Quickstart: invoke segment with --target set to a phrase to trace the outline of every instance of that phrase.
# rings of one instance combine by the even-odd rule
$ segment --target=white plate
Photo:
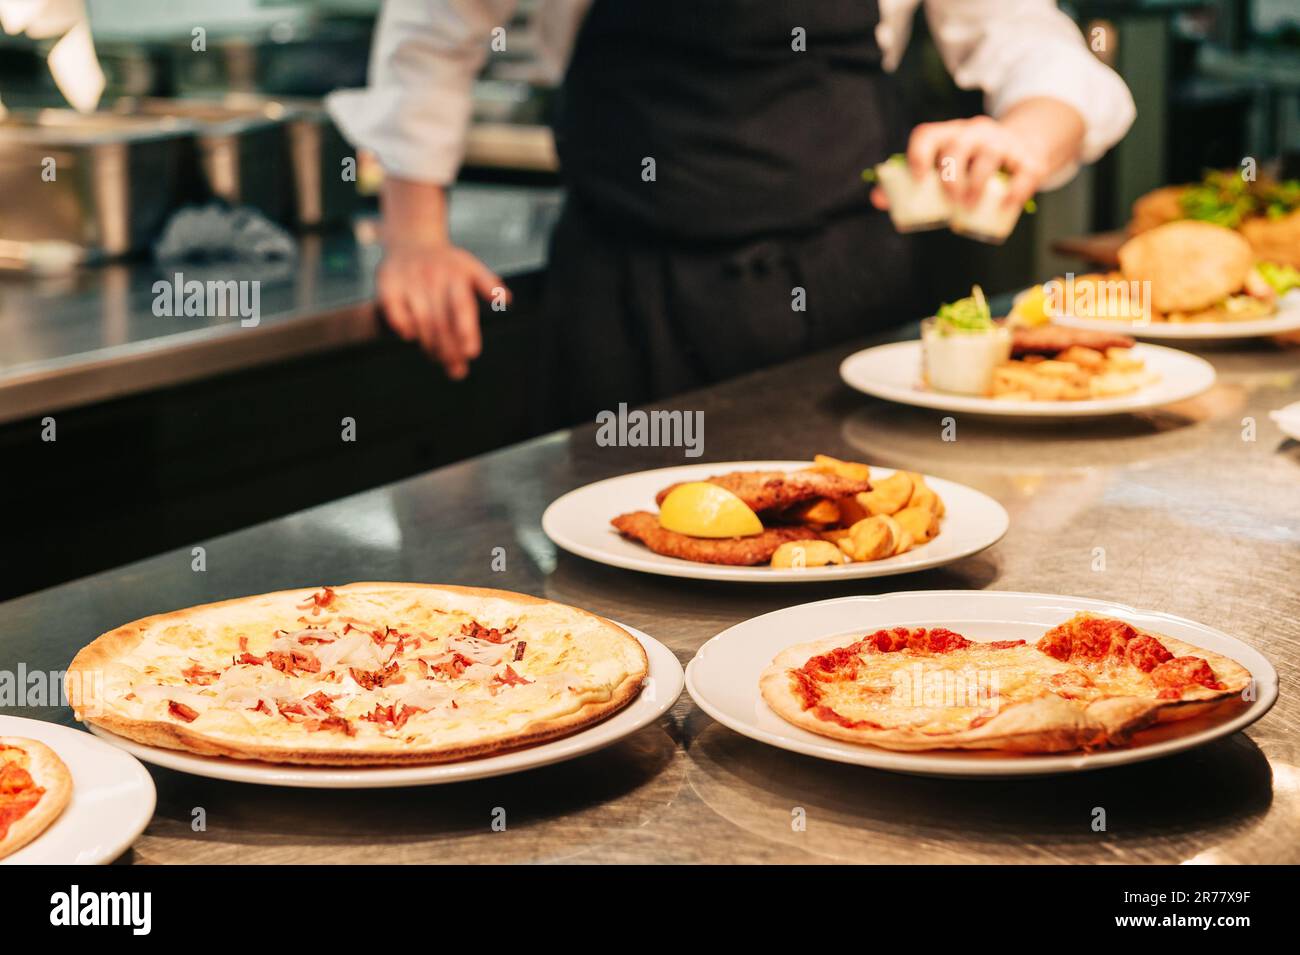
[[[967,486],[926,475],[926,483],[941,497],[947,509],[937,538],[904,554],[882,560],[802,569],[775,569],[769,566],[733,566],[702,563],[655,554],[642,544],[622,537],[609,523],[617,515],[640,509],[656,511],[655,494],[672,483],[701,480],[730,471],[795,470],[810,467],[811,461],[783,461],[728,462],[692,465],[632,473],[583,486],[560,497],[547,508],[542,519],[543,530],[555,544],[575,554],[611,566],[674,577],[766,583],[807,582],[869,578],[917,571],[954,562],[995,544],[1005,533],[1010,522],[1006,511],[997,501]],[[895,471],[871,466],[872,479],[887,477]]]
[[[1295,402],[1280,409],[1270,412],[1270,417],[1282,432],[1291,438],[1300,441],[1300,402]]]
[[[118,736],[96,726],[89,727],[97,736],[149,763],[194,775],[239,782],[302,788],[386,788],[440,784],[502,775],[539,767],[581,756],[616,742],[655,721],[674,704],[684,685],[681,665],[671,650],[638,629],[623,627],[643,644],[649,660],[648,680],[641,694],[629,705],[607,719],[570,736],[512,752],[459,762],[418,766],[340,768],[275,764],[199,755],[145,745]]]
[[[788,608],[758,616],[720,633],[702,646],[685,671],[687,690],[698,705],[715,720],[743,735],[791,751],[835,761],[912,774],[940,776],[1021,776],[1089,770],[1147,760],[1195,747],[1244,728],[1265,715],[1279,693],[1277,672],[1259,652],[1232,636],[1185,619],[1092,599],[992,591],[921,591],[840,598]],[[973,751],[897,752],[839,741],[808,732],[785,721],[767,706],[759,690],[759,676],[779,652],[798,644],[841,634],[847,636],[894,626],[945,626],[973,640],[1034,639],[1080,610],[1102,614],[1227,655],[1247,667],[1256,681],[1257,699],[1247,709],[1224,722],[1158,742],[1101,752],[1048,755],[997,756]]]
[[[156,801],[155,786],[147,770],[135,759],[80,730],[45,721],[0,715],[0,736],[24,737],[45,743],[64,761],[73,778],[73,791],[69,804],[49,828],[17,852],[1,860],[0,864],[108,864],[127,851],[152,818]]]
[[[1143,339],[1220,341],[1272,336],[1300,330],[1300,290],[1293,290],[1280,299],[1277,313],[1265,318],[1250,321],[1177,323],[1163,322],[1137,323],[1123,320],[1090,318],[1075,316],[1057,316],[1052,319],[1054,323],[1070,327],[1116,332]]]
[[[1203,359],[1171,348],[1149,345],[1135,345],[1133,354],[1144,361],[1147,369],[1159,374],[1159,380],[1128,395],[1082,401],[1014,401],[930,391],[921,384],[921,341],[907,341],[878,346],[854,353],[843,361],[840,368],[841,377],[850,386],[869,395],[905,404],[948,411],[1000,416],[1073,418],[1119,414],[1154,408],[1193,397],[1211,388],[1215,380],[1214,368]]]

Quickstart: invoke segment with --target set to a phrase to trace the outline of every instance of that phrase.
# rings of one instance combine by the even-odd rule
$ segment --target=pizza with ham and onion
[[[32,739],[0,736],[0,859],[12,854],[44,832],[61,814],[70,800],[73,786],[70,772],[56,753],[44,744]]]
[[[587,612],[534,597],[497,590],[402,583],[357,583],[344,586],[280,592],[225,601],[145,618],[108,632],[83,649],[69,666],[69,686],[98,687],[97,699],[71,699],[77,718],[141,743],[202,754],[296,764],[385,765],[447,762],[530,745],[571,733],[621,710],[637,696],[648,671],[646,652],[637,640],[617,625]]]
[[[1024,640],[977,642],[942,627],[885,629],[857,637],[838,637],[793,647],[779,654],[759,679],[762,695],[772,709],[790,723],[823,736],[895,750],[976,749],[1034,753],[1093,749],[1125,744],[1134,732],[1150,725],[1197,716],[1242,693],[1252,679],[1246,669],[1228,657],[1161,635],[1145,632],[1121,620],[1082,613],[1053,628],[1032,644]]]

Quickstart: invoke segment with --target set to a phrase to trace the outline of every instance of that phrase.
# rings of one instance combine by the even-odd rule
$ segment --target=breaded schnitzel
[[[870,482],[845,478],[837,475],[814,471],[783,472],[779,471],[738,471],[706,478],[707,482],[722,487],[736,495],[755,512],[786,508],[794,504],[820,497],[835,499],[870,490]],[[660,491],[656,496],[656,502],[661,505],[665,497],[678,485],[674,484]]]
[[[1024,328],[1015,328],[1013,334],[1012,353],[1016,358],[1028,354],[1040,354],[1053,356],[1073,346],[1079,346],[1101,351],[1111,348],[1131,348],[1136,344],[1135,339],[1126,335],[1100,330],[1074,328],[1050,324]]]
[[[789,527],[767,528],[761,533],[750,537],[714,539],[698,538],[661,528],[657,515],[647,511],[638,511],[614,517],[610,523],[624,536],[640,541],[657,554],[698,562],[745,566],[768,563],[777,548],[788,541],[818,539],[817,532],[805,527]]]

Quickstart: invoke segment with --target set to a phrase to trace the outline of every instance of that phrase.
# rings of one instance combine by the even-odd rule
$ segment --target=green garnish
[[[871,183],[875,183],[879,177],[875,166],[864,169],[861,174],[861,177],[864,182]],[[886,159],[884,163],[902,164],[906,164],[906,154],[896,153]]]
[[[1257,263],[1256,268],[1260,275],[1275,291],[1280,296],[1295,288],[1300,288],[1300,269],[1287,265],[1265,261]]]
[[[994,328],[990,309],[980,286],[976,285],[972,289],[972,295],[955,302],[941,305],[936,315],[936,326],[941,333],[981,333]]]
[[[1255,215],[1263,215],[1273,219],[1280,218],[1300,208],[1300,179],[1278,182],[1271,180],[1249,182],[1238,173],[1211,170],[1205,173],[1201,183],[1189,188],[1179,199],[1180,206],[1185,217],[1208,222],[1228,228],[1238,228],[1245,219]]]

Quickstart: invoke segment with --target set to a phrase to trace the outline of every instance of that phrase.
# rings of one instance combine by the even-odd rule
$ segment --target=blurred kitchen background
[[[378,168],[340,138],[320,104],[329,90],[363,85],[378,0],[89,0],[87,24],[80,0],[0,0],[0,450],[7,517],[0,567],[0,598],[28,592],[416,473],[568,424],[552,412],[544,378],[529,360],[548,237],[562,202],[548,120],[553,79],[534,54],[534,0],[521,0],[505,52],[492,54],[475,90],[475,119],[464,171],[452,194],[452,236],[505,277],[517,296],[508,313],[484,312],[485,352],[468,381],[453,385],[415,350],[394,340],[373,313]],[[966,293],[973,280],[1000,292],[1022,287],[1112,250],[1134,200],[1153,188],[1255,157],[1293,175],[1300,150],[1300,3],[1295,0],[1096,0],[1065,5],[1133,89],[1140,117],[1124,143],[1065,188],[1044,196],[1005,246],[996,248],[938,233],[925,235],[936,301]],[[156,315],[153,283],[178,272],[201,281],[213,276],[258,282],[261,314],[254,328],[234,316],[178,317]],[[902,70],[917,121],[979,113],[981,96],[953,89],[920,19]],[[356,419],[358,441],[340,440],[342,418]],[[355,157],[355,182],[338,174]],[[40,177],[51,156],[57,177]]]

